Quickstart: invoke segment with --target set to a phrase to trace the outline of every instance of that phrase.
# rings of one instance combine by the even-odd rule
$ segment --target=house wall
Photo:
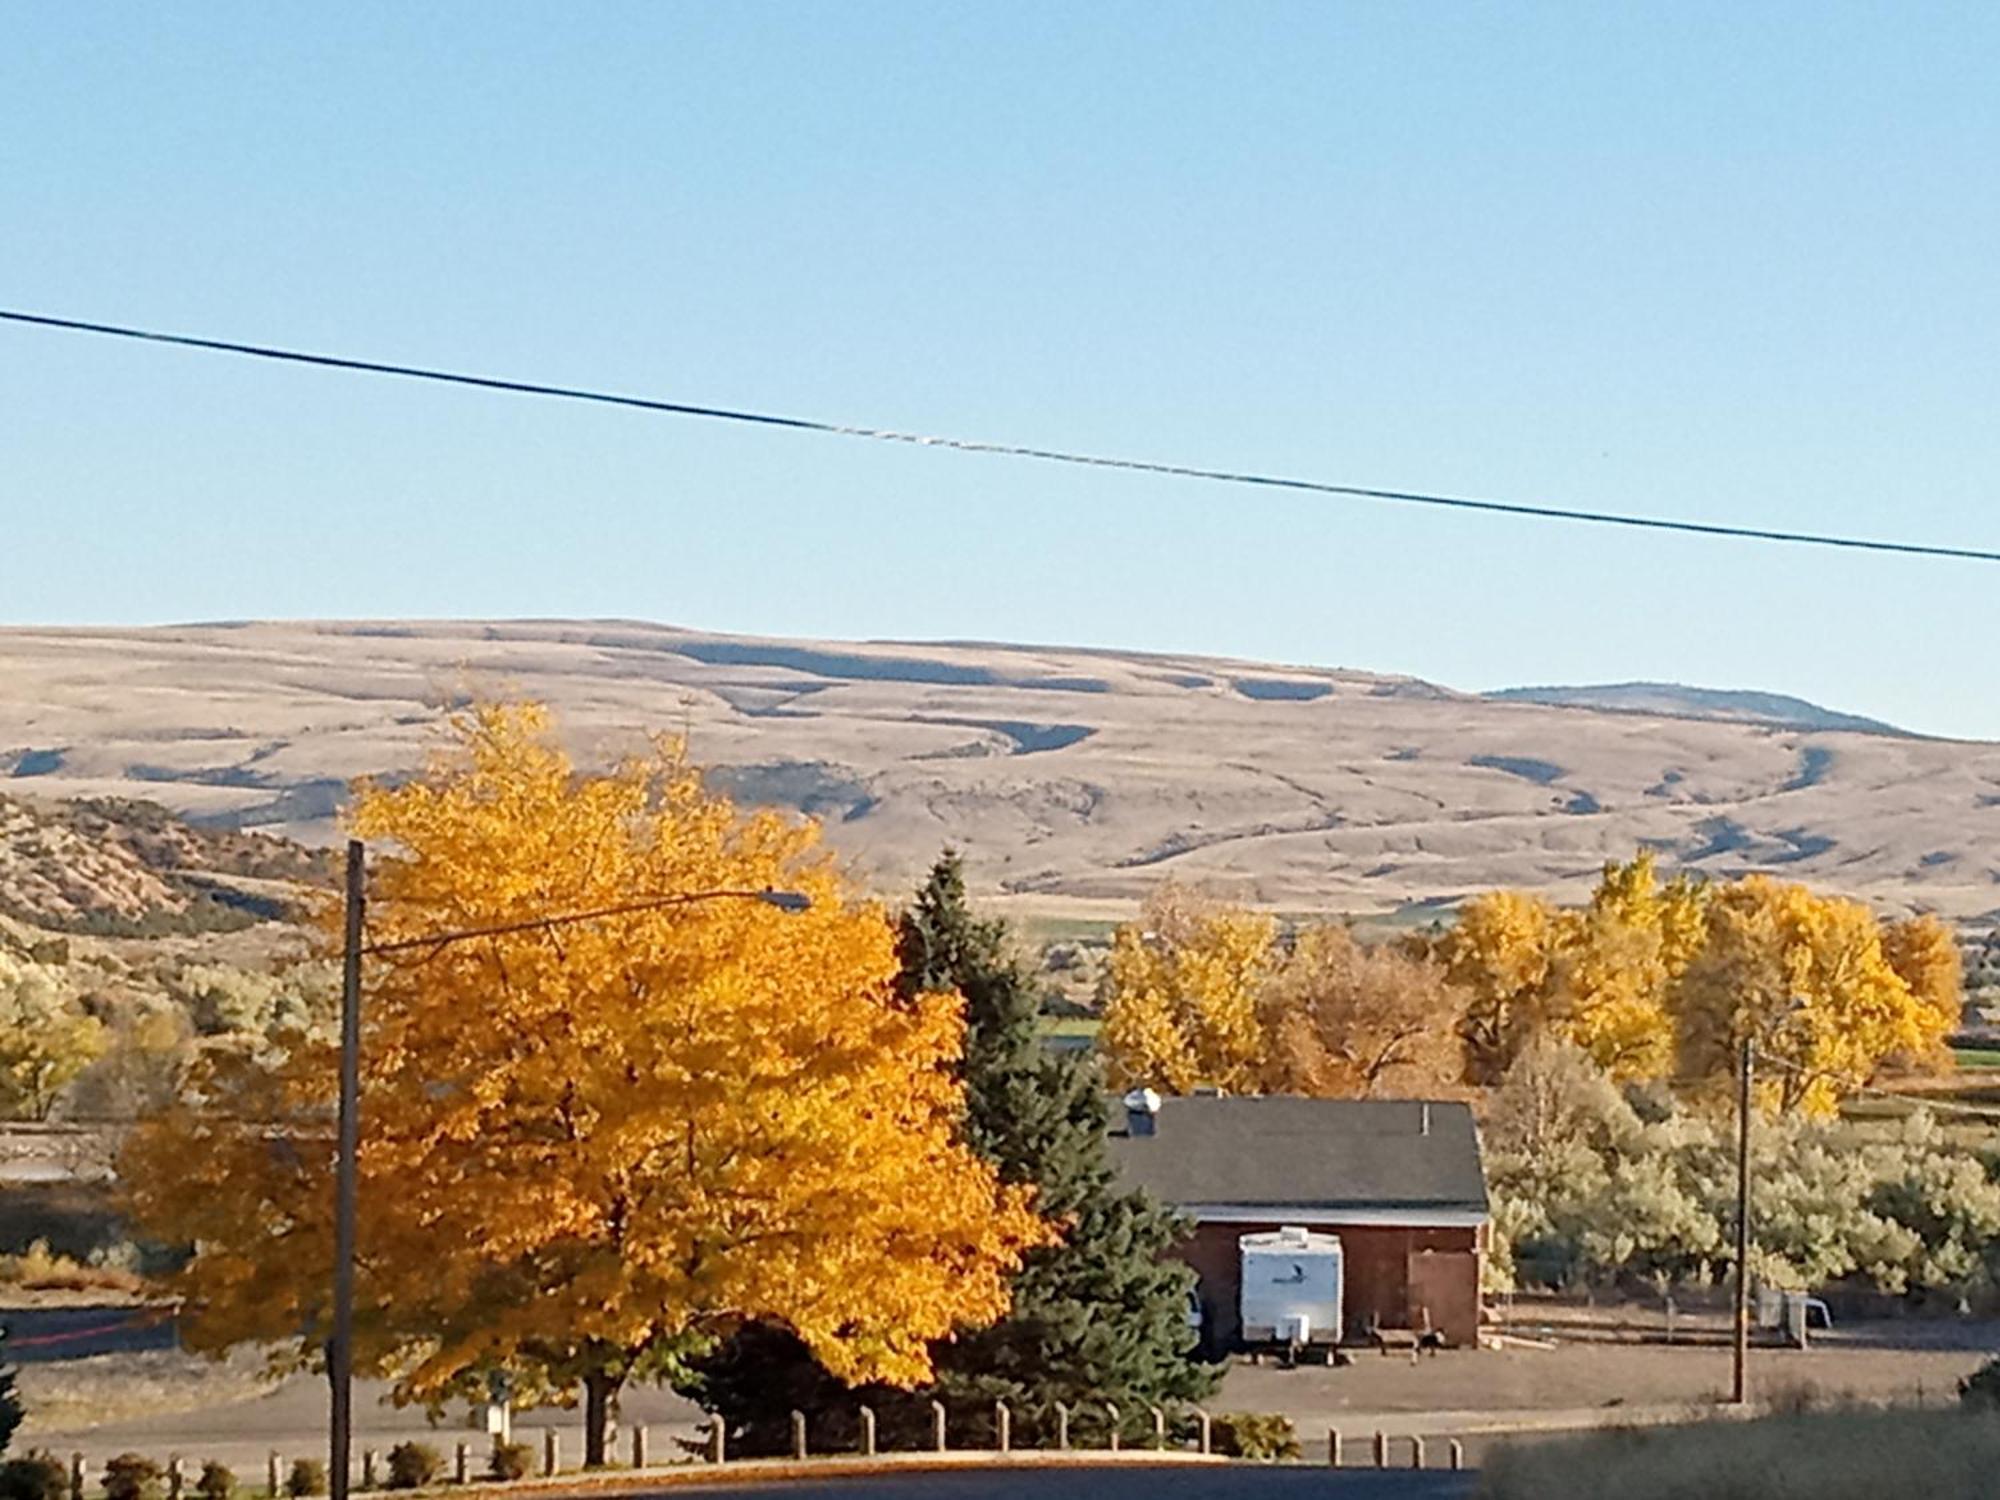
[[[1433,1228],[1354,1226],[1314,1223],[1313,1230],[1338,1236],[1342,1247],[1344,1276],[1343,1339],[1350,1343],[1361,1343],[1371,1320],[1385,1328],[1420,1327],[1427,1308],[1431,1325],[1459,1347],[1476,1347],[1479,1316],[1479,1276],[1484,1231],[1469,1227]],[[1176,1252],[1198,1272],[1207,1352],[1214,1356],[1237,1346],[1240,1336],[1240,1238],[1246,1234],[1272,1231],[1282,1226],[1276,1223],[1201,1223]]]

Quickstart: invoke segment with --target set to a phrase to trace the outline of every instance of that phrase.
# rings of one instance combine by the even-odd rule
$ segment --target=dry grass
[[[328,838],[334,793],[349,776],[417,766],[434,742],[440,703],[465,690],[543,697],[558,709],[578,750],[595,761],[628,749],[641,729],[687,728],[695,755],[744,798],[815,807],[883,890],[907,888],[948,841],[969,849],[977,885],[1047,914],[1119,918],[1162,875],[1177,874],[1283,910],[1367,912],[1503,884],[1582,896],[1602,863],[1648,840],[1705,868],[1767,868],[1892,906],[1913,900],[1959,916],[1993,907],[1984,849],[1996,820],[1983,800],[2000,778],[2000,747],[1483,701],[1377,673],[1059,649],[760,641],[613,622],[411,624],[0,630],[0,771],[14,796],[146,796],[176,809]]]
[[[36,1240],[18,1255],[0,1255],[0,1286],[27,1292],[78,1292],[105,1293],[125,1297],[136,1297],[147,1290],[146,1280],[134,1272],[114,1266],[89,1264],[51,1251],[46,1240]]]
[[[1971,1500],[1992,1495],[2000,1467],[2000,1420],[1950,1411],[1855,1409],[1772,1416],[1744,1422],[1710,1421],[1670,1427],[1618,1429],[1582,1437],[1503,1447],[1484,1466],[1480,1493],[1492,1500],[1593,1500],[1614,1495],[1622,1500],[1877,1500],[1886,1495],[1922,1496],[1926,1500]]]

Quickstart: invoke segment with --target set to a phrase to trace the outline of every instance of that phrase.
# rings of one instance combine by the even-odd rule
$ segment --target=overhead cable
[[[1237,485],[1506,516],[1868,552],[2000,563],[2000,550],[1703,521],[1335,483],[1293,477],[880,428],[734,408],[667,400],[544,382],[505,378],[305,351],[12,310],[0,309],[0,321],[312,366],[788,430]]]

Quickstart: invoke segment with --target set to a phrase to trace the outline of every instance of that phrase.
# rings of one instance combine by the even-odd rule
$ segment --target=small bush
[[[421,1488],[436,1481],[443,1468],[443,1458],[435,1448],[413,1441],[405,1441],[390,1448],[387,1463],[388,1487],[392,1489],[412,1489]]]
[[[1216,1415],[1212,1425],[1212,1443],[1216,1452],[1230,1456],[1259,1461],[1298,1459],[1303,1453],[1291,1418],[1278,1414],[1235,1412]]]
[[[211,1460],[204,1463],[194,1486],[195,1493],[203,1500],[230,1500],[236,1487],[236,1477],[233,1471],[219,1462]]]
[[[533,1448],[529,1443],[496,1440],[489,1460],[489,1474],[497,1480],[516,1480],[529,1476],[533,1466]]]
[[[146,1289],[146,1281],[125,1267],[109,1264],[89,1264],[64,1254],[53,1252],[47,1239],[36,1239],[19,1255],[0,1255],[0,1282],[31,1290],[83,1292],[104,1292],[126,1295],[137,1295]]]
[[[68,1487],[66,1469],[55,1456],[45,1451],[35,1451],[0,1464],[0,1500],[65,1500]]]
[[[106,1500],[159,1500],[165,1475],[164,1469],[158,1462],[141,1454],[127,1452],[108,1460],[104,1467],[103,1488]]]
[[[301,1458],[294,1461],[287,1476],[285,1487],[287,1495],[294,1497],[307,1497],[323,1495],[327,1492],[328,1484],[327,1468],[323,1461],[311,1458]]]
[[[1969,1412],[1992,1413],[2000,1410],[2000,1356],[1990,1359],[1976,1371],[1959,1382],[1958,1389],[1961,1408]]]

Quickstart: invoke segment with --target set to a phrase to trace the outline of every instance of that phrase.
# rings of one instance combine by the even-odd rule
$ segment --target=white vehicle
[[[1342,1342],[1344,1281],[1342,1248],[1337,1236],[1288,1225],[1272,1232],[1245,1234],[1239,1239],[1241,1336],[1247,1345],[1276,1345],[1294,1354],[1310,1345],[1333,1346]]]

